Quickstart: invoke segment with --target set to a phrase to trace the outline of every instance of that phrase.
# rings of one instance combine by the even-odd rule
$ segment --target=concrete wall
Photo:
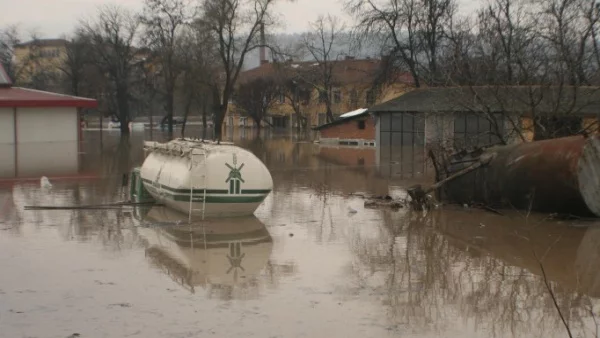
[[[375,140],[376,136],[376,130],[375,123],[374,119],[369,116],[364,119],[365,125],[365,129],[359,129],[358,124],[361,119],[357,119],[349,121],[320,130],[320,138],[343,139],[352,139]]]
[[[34,142],[54,142],[77,141],[78,137],[78,124],[76,108],[17,108],[17,135],[19,143]]]
[[[14,127],[13,120],[14,116],[12,108],[0,108],[0,144],[7,143],[14,143]]]

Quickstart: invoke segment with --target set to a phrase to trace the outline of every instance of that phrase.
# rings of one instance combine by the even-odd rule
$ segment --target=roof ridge
[[[66,98],[70,98],[84,100],[88,100],[95,101],[95,99],[77,96],[59,93],[52,92],[35,89],[22,87],[14,87],[12,88],[28,91],[44,94],[48,94],[56,96],[61,96]]]

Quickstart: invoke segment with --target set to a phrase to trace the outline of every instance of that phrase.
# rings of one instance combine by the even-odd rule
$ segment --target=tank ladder
[[[194,153],[193,147],[190,153],[190,197],[188,218],[188,222],[191,224],[192,220],[192,216],[193,212],[197,211],[201,211],[202,217],[201,219],[204,220],[205,216],[206,192],[206,181],[207,172],[206,170],[207,156],[205,148],[202,154]],[[194,193],[194,181],[193,168],[202,165],[201,176],[202,185],[203,189],[202,196],[202,209],[194,209],[193,205]],[[203,161],[198,161],[198,156],[203,156]]]

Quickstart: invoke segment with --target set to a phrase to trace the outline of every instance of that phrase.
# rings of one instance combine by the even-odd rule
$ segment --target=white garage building
[[[0,168],[0,176],[29,176],[34,173],[24,173],[42,164],[50,175],[59,168],[52,168],[53,165],[64,166],[66,158],[60,159],[66,156],[76,164],[78,160],[78,153],[81,130],[79,114],[79,108],[97,108],[97,100],[71,96],[17,87],[13,87],[10,79],[0,64],[0,157],[2,161]]]

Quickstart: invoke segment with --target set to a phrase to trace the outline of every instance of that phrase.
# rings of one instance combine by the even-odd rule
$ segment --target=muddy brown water
[[[403,210],[364,209],[362,198],[352,193],[401,195],[403,187],[428,179],[428,171],[420,164],[400,163],[377,168],[373,150],[319,146],[290,135],[265,135],[259,141],[245,134],[232,134],[232,141],[257,153],[273,173],[274,190],[251,218],[186,223],[182,215],[160,207],[95,210],[24,210],[25,205],[62,205],[110,203],[128,198],[123,175],[143,161],[142,141],[146,135],[134,133],[128,140],[120,140],[118,134],[105,132],[100,143],[99,132],[86,131],[79,156],[71,145],[49,145],[16,149],[11,145],[1,145],[0,186],[0,337],[454,337],[568,337],[548,289],[550,288],[574,336],[595,336],[600,293],[600,228],[585,222],[549,220],[548,216],[511,211],[502,216],[471,209],[444,207],[426,214]],[[40,187],[39,176],[50,176],[52,188]]]

